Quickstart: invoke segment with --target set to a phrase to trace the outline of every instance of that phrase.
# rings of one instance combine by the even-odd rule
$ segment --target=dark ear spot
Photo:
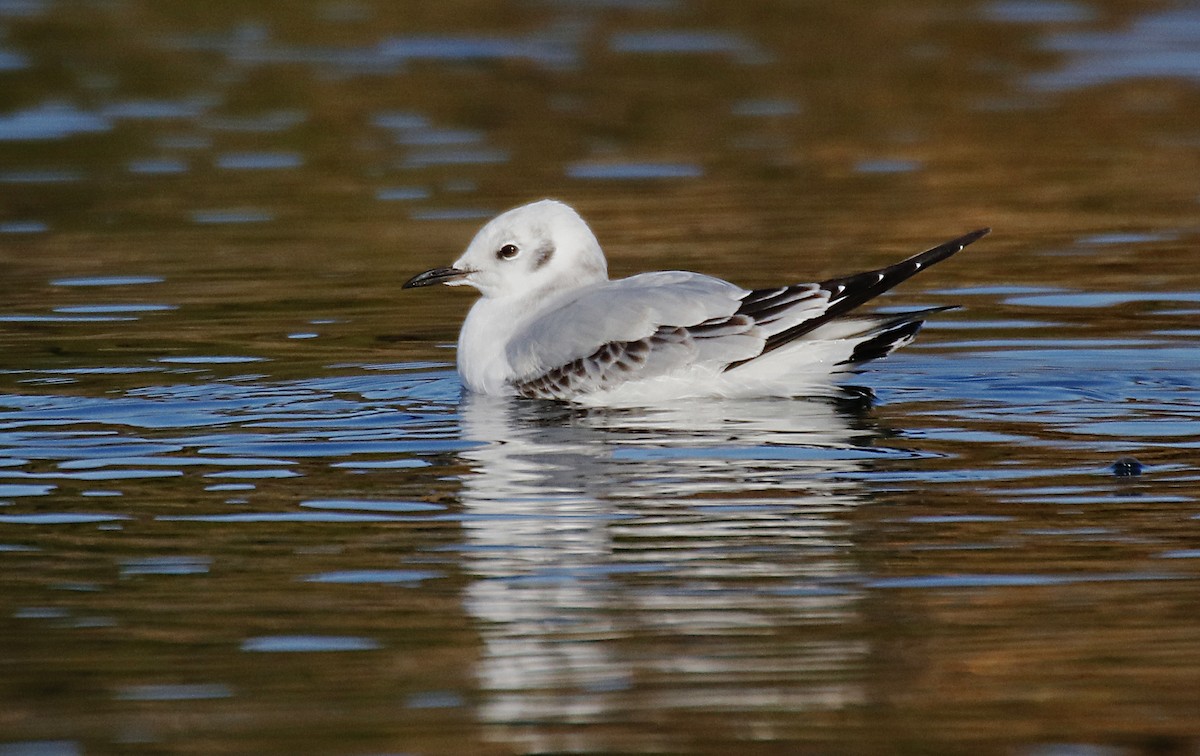
[[[544,266],[549,262],[555,251],[554,245],[548,244],[536,250],[533,269],[538,270]]]

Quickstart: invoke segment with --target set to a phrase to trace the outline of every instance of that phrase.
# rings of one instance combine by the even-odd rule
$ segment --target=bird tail
[[[837,363],[838,367],[858,365],[873,360],[883,358],[912,341],[923,326],[927,317],[934,314],[955,309],[953,305],[891,314],[887,320],[860,334],[858,338],[852,340],[853,345],[849,357]]]

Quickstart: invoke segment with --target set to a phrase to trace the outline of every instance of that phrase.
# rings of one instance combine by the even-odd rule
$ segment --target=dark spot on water
[[[1132,477],[1141,475],[1144,467],[1142,463],[1135,458],[1131,457],[1123,457],[1114,462],[1111,468],[1115,477]]]

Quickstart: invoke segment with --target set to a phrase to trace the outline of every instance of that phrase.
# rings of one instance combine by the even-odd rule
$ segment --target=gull
[[[791,397],[817,393],[865,362],[883,357],[912,340],[928,316],[953,307],[937,307],[901,312],[859,314],[856,309],[927,267],[948,258],[991,231],[983,228],[884,268],[824,281],[748,290],[721,279],[694,272],[658,270],[610,281],[601,246],[585,221],[568,204],[544,199],[505,212],[483,226],[454,265],[419,273],[402,286],[406,289],[436,284],[475,287],[480,295],[463,323],[458,342],[457,369],[465,387],[472,392],[593,404],[637,405],[677,399],[711,397]]]

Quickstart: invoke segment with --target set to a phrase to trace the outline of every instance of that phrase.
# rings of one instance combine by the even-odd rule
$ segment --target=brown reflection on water
[[[1200,196],[1196,14],[1187,4],[1155,3],[590,3],[48,3],[0,2],[0,429],[0,517],[110,513],[111,523],[0,523],[0,742],[64,740],[89,753],[934,752],[938,753],[1189,753],[1200,740],[1195,474],[1196,209]],[[618,276],[656,267],[698,269],[753,286],[839,274],[884,263],[983,224],[996,229],[984,243],[906,285],[890,302],[966,305],[924,331],[918,344],[862,378],[882,395],[876,407],[756,403],[630,414],[461,403],[445,365],[469,297],[450,291],[399,294],[411,273],[451,261],[489,214],[544,195],[571,201],[592,222]],[[295,521],[297,515],[360,514],[395,501],[441,506],[384,519]],[[1130,453],[1149,465],[1141,479],[1115,479],[1108,465]],[[359,650],[285,651],[279,645],[340,642]],[[229,458],[291,475],[241,477]]]

